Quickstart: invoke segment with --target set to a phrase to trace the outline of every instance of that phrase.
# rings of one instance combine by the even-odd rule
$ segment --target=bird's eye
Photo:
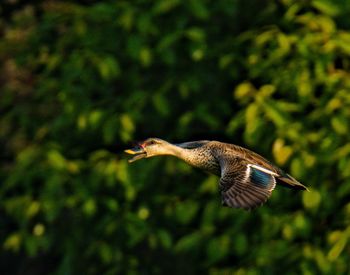
[[[150,140],[149,145],[153,145],[157,143],[155,141],[151,141]]]

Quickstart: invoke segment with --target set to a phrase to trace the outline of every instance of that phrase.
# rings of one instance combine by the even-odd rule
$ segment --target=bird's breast
[[[193,166],[209,172],[220,176],[220,166],[218,160],[208,151],[198,151],[186,160],[187,162]]]

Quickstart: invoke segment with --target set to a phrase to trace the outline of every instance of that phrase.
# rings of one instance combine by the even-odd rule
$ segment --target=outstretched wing
[[[223,205],[235,208],[251,209],[262,205],[270,196],[276,184],[275,176],[277,176],[276,173],[258,165],[248,163],[244,160],[240,158],[237,158],[230,161],[230,163],[223,163],[222,168],[222,174],[220,180],[220,187]]]

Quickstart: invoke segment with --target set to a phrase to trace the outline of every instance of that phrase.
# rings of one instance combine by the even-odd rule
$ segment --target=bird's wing
[[[202,140],[200,141],[184,142],[185,143],[174,144],[182,148],[188,149],[192,149],[200,147],[206,144],[211,141],[206,140]]]
[[[230,160],[222,161],[221,166],[221,175],[219,187],[221,192],[223,205],[235,208],[251,209],[262,205],[270,196],[272,191],[275,187],[276,183],[275,177],[276,173],[261,166],[247,162],[247,161],[241,158],[234,158]]]

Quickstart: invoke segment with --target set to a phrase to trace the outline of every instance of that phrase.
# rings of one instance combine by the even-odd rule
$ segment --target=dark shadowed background
[[[350,258],[350,25],[350,2],[346,0],[274,0],[246,0],[62,1],[35,1],[5,0],[0,3],[0,140],[1,148],[0,185],[0,274],[240,274],[348,274]],[[145,160],[129,165],[122,150],[147,137],[158,137],[173,142],[212,139],[238,144],[264,155],[310,188],[311,193],[278,188],[263,207],[250,212],[222,207],[218,190],[218,179],[194,169],[171,157]]]

